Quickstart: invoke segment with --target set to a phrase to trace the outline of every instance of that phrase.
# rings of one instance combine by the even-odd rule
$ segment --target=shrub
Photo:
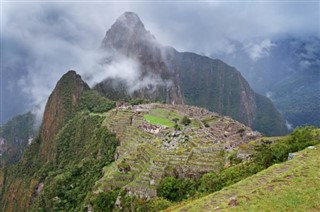
[[[99,113],[106,112],[115,107],[115,102],[107,99],[99,95],[93,91],[87,91],[83,93],[80,99],[80,110],[88,109],[90,112]]]
[[[198,183],[195,180],[186,178],[186,179],[181,178],[167,177],[166,176],[160,183],[158,187],[157,192],[160,197],[163,197],[171,201],[180,201],[194,195],[198,187]]]
[[[107,192],[103,192],[99,193],[96,197],[91,200],[92,205],[94,209],[94,211],[112,211],[117,198],[118,192],[116,189],[115,191]]]
[[[186,126],[190,124],[191,122],[191,120],[186,116],[184,116],[181,121],[181,125],[182,124]]]
[[[288,154],[292,152],[296,152],[301,150],[311,145],[315,145],[315,144],[319,143],[319,139],[316,137],[320,134],[318,130],[314,127],[307,126],[307,127],[298,128],[289,136],[278,141],[273,143],[268,141],[262,141],[262,143],[256,147],[254,157],[254,163],[262,167],[266,168],[270,166],[275,163],[279,163],[287,160]]]

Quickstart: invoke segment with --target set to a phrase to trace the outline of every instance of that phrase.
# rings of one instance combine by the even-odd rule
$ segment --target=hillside
[[[106,128],[101,126],[103,118],[98,115],[90,114],[90,112],[94,112],[102,110],[106,111],[115,106],[115,104],[91,92],[86,84],[76,72],[70,70],[58,81],[56,86],[48,100],[43,121],[39,133],[27,148],[19,162],[16,164],[0,169],[0,211],[22,211],[36,209],[36,210],[61,209],[74,209],[78,207],[84,208],[84,199],[96,180],[100,177],[102,167],[108,164],[113,160],[116,141],[114,134],[110,133]]]
[[[308,148],[302,151],[296,153],[293,159],[284,163],[274,165],[263,171],[222,190],[199,199],[182,203],[164,211],[213,211],[217,210],[222,211],[310,211],[320,211],[320,205],[319,201],[320,197],[320,184],[318,179],[320,178],[320,166],[319,162],[320,148],[320,144],[313,148]]]
[[[265,49],[265,54],[260,58],[252,59],[252,55],[249,54],[250,45],[246,45],[239,42],[232,42],[235,48],[232,54],[215,54],[211,56],[220,58],[236,67],[246,79],[254,90],[260,94],[267,95],[272,101],[278,110],[282,113],[284,117],[294,128],[298,126],[309,125],[320,126],[320,113],[319,109],[320,105],[320,65],[319,61],[320,55],[320,39],[315,36],[310,36],[302,37],[290,35],[286,35],[282,37],[251,42],[251,47],[255,46],[257,47],[263,43],[269,43],[270,47]]]
[[[35,118],[30,112],[25,114],[17,116],[12,119],[5,124],[0,128],[0,168],[13,163],[18,162],[21,157],[26,147],[29,145],[36,134],[35,126]]]
[[[52,210],[83,211],[140,210],[156,210],[163,209],[179,201],[193,197],[197,194],[203,194],[216,191],[233,184],[254,174],[277,162],[285,161],[289,152],[296,151],[318,142],[319,130],[311,127],[297,130],[290,135],[282,138],[262,138],[260,133],[229,117],[223,116],[195,106],[153,103],[142,104],[144,100],[125,102],[121,101],[115,102],[98,95],[95,90],[91,90],[76,72],[70,71],[59,80],[48,101],[39,135],[35,137],[18,162],[0,169],[0,209],[4,211],[45,211]]]
[[[72,116],[77,108],[80,101],[80,97],[83,92],[90,89],[88,85],[82,80],[80,75],[77,75],[75,71],[70,71],[61,77],[51,95],[49,97],[45,109],[39,135],[42,141],[41,146],[41,152],[42,156],[48,160],[50,156],[50,148],[53,146],[52,141],[59,131],[63,126]]]
[[[173,48],[161,45],[151,33],[145,29],[144,25],[138,16],[135,13],[127,12],[120,16],[107,32],[105,37],[102,42],[100,49],[100,53],[102,56],[100,74],[112,67],[121,64],[126,65],[115,73],[111,73],[109,77],[102,82],[97,84],[94,89],[106,97],[113,100],[121,100],[135,98],[140,98],[169,103],[194,105],[208,109],[221,115],[229,116],[236,120],[241,122],[250,127],[268,135],[282,135],[287,133],[285,122],[280,113],[274,107],[271,101],[265,97],[259,96],[252,90],[247,82],[236,68],[232,67],[220,60],[198,55],[194,53],[184,52],[179,52]]]
[[[166,176],[172,176],[184,178],[198,178],[203,174],[214,170],[218,172],[223,168],[228,159],[228,152],[232,151],[239,150],[238,154],[250,154],[250,152],[241,149],[241,146],[245,146],[250,140],[259,138],[260,134],[252,131],[246,126],[227,117],[223,117],[204,109],[181,105],[147,104],[148,105],[124,106],[112,110],[105,114],[105,119],[103,125],[116,134],[119,141],[119,146],[117,147],[114,164],[104,168],[104,176],[97,182],[96,187],[97,192],[108,191],[119,188],[123,188],[132,195],[148,198],[157,196],[157,187],[162,179]],[[187,126],[181,123],[184,117],[188,117],[191,122]]]
[[[70,71],[61,78],[48,100],[44,118],[39,134],[27,148],[19,163],[0,170],[1,192],[1,209],[5,211],[51,209],[78,210],[100,207],[99,198],[104,195],[111,195],[109,203],[113,207],[114,202],[113,198],[119,195],[125,197],[125,193],[142,198],[152,198],[157,196],[157,188],[161,180],[167,176],[199,178],[202,174],[212,171],[220,171],[228,161],[229,153],[235,151],[241,157],[250,154],[251,150],[243,148],[250,140],[259,138],[260,134],[242,124],[227,117],[220,116],[205,109],[182,105],[150,104],[132,105],[120,101],[115,109],[115,103],[102,97],[91,91],[74,71]],[[119,190],[127,192],[120,195]]]
[[[272,97],[271,95],[272,100],[277,107],[288,121],[294,127],[305,125],[311,125],[320,126],[320,73],[315,71],[311,71],[307,73],[300,73],[290,76],[283,80],[276,86],[271,90]]]

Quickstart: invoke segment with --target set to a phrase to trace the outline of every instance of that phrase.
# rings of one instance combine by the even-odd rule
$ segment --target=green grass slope
[[[222,211],[320,211],[320,153],[320,145],[317,145],[315,149],[306,149],[295,154],[294,159],[281,164],[276,164],[261,172],[222,190],[196,200],[183,202],[172,208],[167,209],[166,211],[213,211],[217,210]]]

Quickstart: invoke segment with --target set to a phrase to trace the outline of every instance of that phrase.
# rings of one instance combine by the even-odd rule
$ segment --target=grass
[[[152,115],[146,114],[144,115],[144,119],[150,123],[150,124],[157,125],[157,124],[167,127],[173,127],[175,124],[171,121],[168,119]]]
[[[180,116],[176,113],[178,112],[170,111],[165,109],[159,108],[154,108],[152,109],[151,109],[149,113],[152,115],[154,115],[164,118],[172,119],[176,118],[180,119]]]
[[[190,125],[190,127],[194,129],[198,129],[202,127],[201,123],[199,123],[199,121],[195,119],[192,119]]]
[[[320,211],[320,162],[320,145],[316,145],[316,149],[306,149],[297,153],[294,159],[281,164],[276,164],[261,172],[222,190],[196,200],[183,202],[165,211],[212,211],[216,210],[225,211]],[[235,197],[238,205],[232,206],[229,205],[231,197]]]

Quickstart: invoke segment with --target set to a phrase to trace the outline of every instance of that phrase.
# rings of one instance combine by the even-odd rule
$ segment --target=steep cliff
[[[40,130],[41,150],[40,154],[47,160],[51,157],[50,152],[51,147],[52,149],[52,142],[55,137],[66,122],[66,121],[70,119],[77,108],[79,104],[81,94],[85,91],[90,89],[88,85],[81,79],[80,75],[77,75],[75,71],[70,71],[61,77],[56,86],[49,98],[46,105],[42,124]]]

